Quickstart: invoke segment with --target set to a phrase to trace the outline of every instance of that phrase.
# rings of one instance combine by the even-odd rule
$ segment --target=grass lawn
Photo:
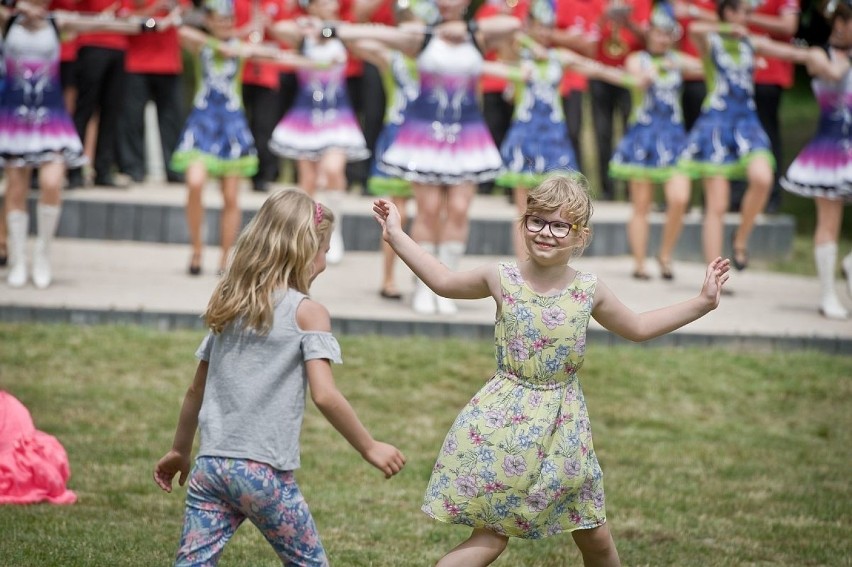
[[[753,354],[718,351],[591,347],[582,376],[607,489],[608,515],[624,565],[850,565],[852,561],[852,412],[852,358],[807,352]],[[59,437],[68,452],[72,470],[70,486],[80,497],[75,506],[0,507],[0,566],[149,566],[170,564],[180,533],[184,489],[167,496],[150,480],[153,464],[170,445],[181,400],[196,365],[192,355],[202,335],[198,332],[165,332],[135,327],[84,327],[1,324],[0,329],[0,384],[28,406],[38,428]],[[334,566],[428,566],[467,535],[467,528],[437,524],[418,510],[437,449],[457,412],[489,375],[494,361],[489,342],[342,336],[345,364],[336,368],[337,382],[376,437],[398,444],[410,459],[406,470],[389,482],[364,462],[310,405],[303,432],[303,467],[297,474]],[[536,542],[514,541],[496,565],[519,567],[581,565],[570,536],[562,535]],[[252,526],[243,526],[225,552],[221,565],[277,565],[275,555]]]

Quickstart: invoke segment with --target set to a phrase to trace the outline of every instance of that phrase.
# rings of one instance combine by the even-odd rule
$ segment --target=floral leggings
[[[328,567],[328,562],[309,509],[295,481],[292,471],[280,471],[266,464],[248,460],[216,457],[198,457],[190,475],[182,535],[175,566],[205,566],[217,564],[225,545],[245,519],[249,519],[261,532],[273,547],[284,565],[296,567]]]

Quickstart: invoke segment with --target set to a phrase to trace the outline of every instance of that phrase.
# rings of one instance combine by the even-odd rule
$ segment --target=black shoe
[[[264,180],[257,179],[252,181],[253,187],[253,191],[258,192],[268,192],[268,182]]]
[[[73,169],[69,169],[67,173],[67,184],[66,188],[70,190],[73,189],[82,188],[84,185],[84,180],[82,170],[83,169],[77,168]]]

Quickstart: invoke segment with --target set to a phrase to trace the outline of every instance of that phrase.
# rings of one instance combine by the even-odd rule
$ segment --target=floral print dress
[[[586,333],[598,278],[593,274],[578,272],[574,280],[560,294],[548,296],[537,294],[525,283],[515,262],[506,262],[498,265],[502,290],[502,312],[498,315],[495,331],[497,371],[460,413],[447,435],[431,475],[422,510],[436,520],[486,529],[508,536],[537,539],[565,531],[594,528],[606,522],[602,473],[594,451],[588,414],[578,376],[585,353]]]

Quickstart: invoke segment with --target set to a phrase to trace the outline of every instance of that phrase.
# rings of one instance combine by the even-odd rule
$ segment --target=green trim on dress
[[[175,152],[170,161],[170,166],[174,171],[184,173],[192,164],[200,162],[206,167],[208,174],[214,177],[232,176],[247,177],[253,177],[258,171],[258,157],[254,155],[248,155],[235,159],[226,160],[195,149]]]

